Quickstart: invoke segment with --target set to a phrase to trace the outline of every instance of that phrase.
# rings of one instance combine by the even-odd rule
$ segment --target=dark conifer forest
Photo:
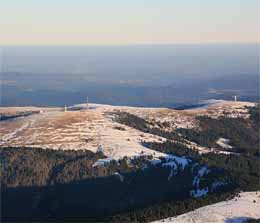
[[[217,119],[206,117],[199,117],[200,129],[179,129],[175,132],[164,131],[141,118],[127,113],[118,112],[116,121],[125,125],[166,138],[166,142],[141,142],[147,147],[151,149],[187,159],[189,164],[184,167],[178,164],[174,174],[171,168],[166,165],[168,161],[164,158],[157,164],[152,164],[153,156],[144,156],[130,158],[125,157],[117,161],[113,160],[102,165],[93,165],[100,159],[106,158],[102,152],[94,153],[87,150],[70,151],[35,148],[0,148],[1,171],[2,213],[3,221],[17,222],[22,221],[61,221],[78,220],[88,222],[148,222],[178,215],[203,206],[232,198],[240,191],[252,191],[260,189],[259,182],[260,175],[259,170],[259,114],[260,110],[258,106],[249,109],[251,117],[247,120],[236,118],[229,118],[224,116]],[[215,143],[216,139],[225,135],[231,139],[232,154],[215,153],[200,154],[195,150],[187,147],[181,143],[185,138],[196,142],[200,145],[213,146],[220,150]],[[189,192],[195,188],[193,182],[198,170],[205,166],[210,172],[200,180],[200,188],[209,187],[208,196],[193,197]],[[218,189],[213,187],[214,182],[224,182]],[[257,222],[256,219],[248,222]]]

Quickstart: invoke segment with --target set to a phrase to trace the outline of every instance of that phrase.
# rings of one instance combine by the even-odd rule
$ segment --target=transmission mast
[[[89,99],[87,95],[86,107],[88,111],[89,108]]]

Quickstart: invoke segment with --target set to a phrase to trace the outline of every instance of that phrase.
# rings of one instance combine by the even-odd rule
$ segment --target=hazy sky
[[[259,42],[259,38],[258,34],[259,28],[259,0],[1,0],[0,5],[0,45],[57,44],[136,44],[200,43],[219,42]]]

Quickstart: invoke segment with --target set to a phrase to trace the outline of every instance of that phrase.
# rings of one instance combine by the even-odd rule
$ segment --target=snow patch
[[[188,164],[189,164],[190,160],[184,157],[180,157],[172,155],[168,155],[165,157],[167,161],[172,160],[174,160],[177,164],[181,166],[183,170]],[[173,162],[168,162],[171,163]]]
[[[223,182],[217,181],[218,182],[213,182],[211,186],[211,192],[217,191],[215,190],[218,189],[220,187],[224,186],[228,184],[227,182]]]
[[[229,139],[223,138],[219,138],[216,142],[216,144],[225,149],[232,149],[233,148],[230,144],[229,146],[230,140]]]
[[[103,158],[105,159],[100,159],[95,162],[92,166],[93,167],[100,166],[104,166],[104,165],[109,163],[114,159],[110,158]]]
[[[203,166],[203,167],[199,169],[198,174],[199,177],[202,177],[210,172],[210,170],[205,166]]]
[[[161,160],[157,158],[154,158],[149,162],[153,165],[157,165],[161,163],[162,161]]]
[[[165,167],[170,167],[174,169],[177,169],[177,165],[176,165],[175,161],[170,161],[172,162],[163,163],[162,166]]]
[[[190,191],[190,194],[191,196],[196,198],[201,197],[207,195],[209,191],[208,187],[205,188],[193,190]]]
[[[252,218],[256,219],[260,218],[260,191],[255,192],[246,192],[240,193],[240,196],[228,201],[225,201],[203,207],[187,213],[180,215],[176,217],[172,217],[165,219],[153,222],[154,223],[202,223],[240,223],[247,219]]]
[[[167,179],[169,180],[167,181],[170,181],[172,177],[176,175],[177,174],[176,170],[172,168]]]
[[[118,176],[120,181],[123,182],[124,182],[124,176],[117,172],[115,172],[114,175]]]

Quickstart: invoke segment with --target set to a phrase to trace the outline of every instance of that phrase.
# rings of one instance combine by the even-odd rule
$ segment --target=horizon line
[[[260,42],[197,42],[191,43],[193,42],[188,43],[182,42],[184,43],[140,43],[112,44],[107,43],[107,44],[81,44],[61,44],[57,43],[45,44],[38,43],[40,44],[1,44],[0,42],[0,47],[46,47],[50,46],[51,47],[69,47],[86,46],[90,47],[91,46],[100,46],[109,47],[109,46],[113,47],[119,46],[117,47],[124,46],[160,46],[179,45],[259,45],[260,43]]]

